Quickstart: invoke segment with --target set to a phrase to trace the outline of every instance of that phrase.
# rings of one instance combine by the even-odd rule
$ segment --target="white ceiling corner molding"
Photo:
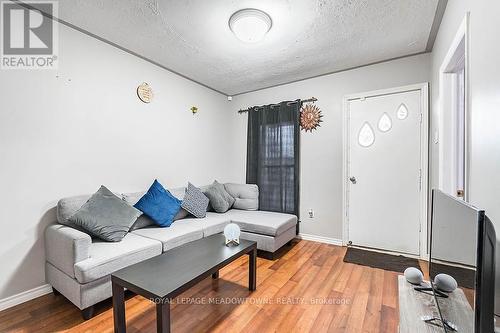
[[[220,0],[164,1],[108,0],[92,1],[66,0],[59,2],[59,18],[70,26],[140,57],[226,95],[234,95],[397,58],[426,52],[431,33],[435,29],[436,15],[443,15],[439,9],[444,0],[396,1],[389,2],[382,0],[344,2],[316,0],[297,0],[292,3],[288,0],[256,1],[245,0],[234,2]],[[246,43],[236,38],[229,24],[231,16],[241,10],[249,8],[257,9],[266,15],[254,19],[263,21],[259,42]]]

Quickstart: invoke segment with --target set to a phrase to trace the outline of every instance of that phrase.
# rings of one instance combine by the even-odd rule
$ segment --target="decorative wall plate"
[[[311,132],[319,127],[320,127],[320,122],[322,122],[322,118],[323,116],[320,109],[316,105],[310,104],[306,104],[308,105],[303,106],[300,113],[300,125],[303,130]]]
[[[151,87],[146,83],[144,82],[138,86],[137,90],[137,94],[140,100],[145,103],[149,103],[152,101],[153,97],[153,93]]]

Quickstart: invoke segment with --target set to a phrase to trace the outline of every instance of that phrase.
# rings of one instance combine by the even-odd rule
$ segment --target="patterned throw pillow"
[[[183,200],[181,206],[185,210],[193,215],[198,218],[203,218],[206,216],[207,208],[209,201],[209,199],[204,195],[200,189],[188,182],[188,186]]]

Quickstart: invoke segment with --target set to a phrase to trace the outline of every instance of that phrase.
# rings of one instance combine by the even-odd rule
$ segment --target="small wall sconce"
[[[198,107],[194,106],[193,105],[190,109],[193,115],[195,115],[198,111]]]

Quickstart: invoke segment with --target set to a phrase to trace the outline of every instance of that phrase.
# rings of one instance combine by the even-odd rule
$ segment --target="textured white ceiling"
[[[183,75],[228,95],[232,95],[363,65],[425,51],[439,0],[247,0],[65,0],[59,2],[59,17],[69,23],[129,50]],[[270,14],[274,25],[263,41],[255,44],[243,44],[228,29],[228,18],[237,10],[250,7],[260,9]]]

